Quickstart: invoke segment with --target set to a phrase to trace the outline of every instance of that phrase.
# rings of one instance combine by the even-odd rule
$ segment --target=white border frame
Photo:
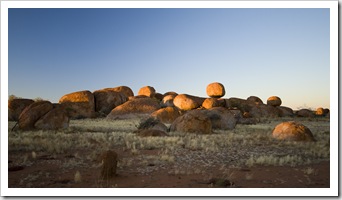
[[[338,100],[338,1],[49,1],[1,1],[1,167],[1,196],[338,196]],[[266,188],[254,188],[250,189],[240,188],[186,188],[182,189],[166,188],[161,189],[155,188],[74,188],[8,188],[8,135],[8,114],[7,109],[8,87],[8,8],[330,8],[330,113],[330,138],[331,142],[330,155],[330,188],[278,188],[274,189]]]

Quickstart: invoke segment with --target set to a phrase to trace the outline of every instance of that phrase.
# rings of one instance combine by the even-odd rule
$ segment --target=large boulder
[[[218,98],[223,97],[225,94],[225,89],[223,85],[223,84],[216,82],[212,83],[211,83],[207,86],[206,91],[206,92],[209,97],[213,97]]]
[[[160,120],[153,117],[148,117],[150,118],[144,119],[142,120],[137,128],[139,129],[135,132],[140,132],[142,130],[158,130],[162,131],[167,132],[167,128],[168,129]]]
[[[212,127],[212,129],[229,130],[230,130],[234,129],[237,123],[237,119],[235,116],[234,112],[231,111],[226,108],[220,107],[217,107],[206,110],[201,111],[206,115],[208,116],[211,121]]]
[[[124,103],[128,100],[128,98],[124,93],[113,91],[115,90],[107,89],[103,89],[101,90],[97,90],[93,92],[93,93],[95,100],[95,111],[99,113],[107,115],[116,107]]]
[[[211,134],[212,132],[212,124],[210,118],[200,110],[192,110],[187,112],[183,115],[179,117],[171,124],[170,131],[173,132],[179,132],[192,133],[207,134]]]
[[[69,118],[65,110],[62,106],[57,106],[51,110],[37,121],[36,122],[34,126],[38,129],[51,130],[64,129],[69,127]]]
[[[207,100],[206,98],[202,104],[202,108],[203,107],[207,109],[213,108],[216,107],[223,107],[225,104],[225,100],[223,99],[211,98],[207,98]]]
[[[132,89],[127,86],[118,86],[120,87],[110,88],[105,88],[107,89],[118,92],[120,92],[126,95],[127,98],[133,96],[134,96],[134,94],[132,90]]]
[[[326,114],[323,108],[321,107],[320,107],[316,109],[315,115],[318,116],[324,116]]]
[[[140,91],[139,89],[138,95],[142,95],[153,98],[155,96],[156,92],[156,91],[153,87],[149,86],[145,86],[141,88],[140,87]]]
[[[307,117],[311,118],[315,116],[314,111],[307,109],[301,109],[297,111],[296,114],[298,117]]]
[[[35,102],[26,107],[21,113],[19,117],[18,124],[20,129],[25,130],[30,130],[35,128],[35,123],[43,116],[51,110],[53,109],[53,105],[51,102],[47,101],[37,101],[39,102]]]
[[[83,91],[74,92],[69,94],[64,95],[60,98],[59,103],[63,105],[67,111],[68,115],[71,119],[88,118],[92,118],[96,116],[95,111],[95,102],[93,93],[87,90]]]
[[[108,119],[125,119],[129,118],[142,116],[149,115],[155,111],[161,108],[158,100],[151,98],[135,98],[135,99],[125,102],[125,103],[114,108],[107,116]]]
[[[280,106],[282,102],[280,98],[276,96],[272,96],[268,98],[267,101],[267,105],[276,106]]]
[[[175,107],[165,107],[167,108],[162,108],[152,113],[151,116],[156,118],[162,122],[165,123],[171,123],[180,116],[181,116],[181,112]]]
[[[171,94],[164,96],[161,102],[161,107],[173,107],[174,105],[173,101],[174,99],[177,95]]]
[[[280,116],[280,112],[276,107],[268,105],[262,104],[255,104],[255,105],[250,107],[249,113],[251,117],[256,118],[266,117],[267,118],[279,117]]]
[[[294,116],[294,112],[291,108],[283,106],[277,106],[279,107],[275,107],[279,110],[279,116],[282,117],[292,117]]]
[[[252,103],[259,104],[263,104],[263,102],[259,97],[255,96],[251,96],[247,98],[247,102],[248,101]]]
[[[28,106],[35,102],[31,99],[10,99],[12,100],[8,100],[8,120],[11,121],[18,121],[20,115],[23,110]]]
[[[304,125],[294,121],[287,121],[289,122],[284,122],[279,124],[273,129],[272,134],[273,137],[280,140],[300,141],[315,141],[315,139],[310,129],[305,126]]]
[[[188,110],[192,110],[197,108],[201,106],[205,99],[205,98],[198,97],[186,94],[178,94],[173,100],[173,104],[178,108],[181,110],[187,111]]]
[[[232,97],[228,99],[225,99],[225,107],[226,107],[230,109],[238,109],[242,112],[249,112],[252,107],[255,106],[255,103],[248,101],[244,99]]]

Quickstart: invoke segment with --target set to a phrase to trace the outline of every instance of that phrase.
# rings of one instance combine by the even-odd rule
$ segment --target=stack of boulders
[[[112,120],[119,119],[152,117],[165,124],[170,124],[170,131],[195,132],[209,134],[214,129],[230,130],[235,128],[236,124],[254,124],[258,122],[259,118],[276,117],[292,117],[297,116],[302,117],[325,116],[329,115],[329,109],[318,108],[315,112],[304,108],[295,112],[289,107],[282,106],[282,100],[277,96],[268,97],[266,105],[258,96],[251,96],[246,99],[233,97],[229,98],[223,98],[226,94],[226,90],[222,83],[214,82],[207,85],[206,90],[208,97],[200,97],[187,94],[179,94],[175,92],[158,93],[154,87],[150,86],[144,86],[138,91],[138,95],[134,96],[133,90],[126,86],[122,86],[111,88],[105,88],[91,92],[87,90],[70,93],[62,96],[57,104],[53,104],[48,101],[35,102],[30,99],[13,99],[8,101],[9,113],[9,120],[18,121],[20,128],[25,130],[32,129],[58,129],[68,127],[69,119],[75,119],[105,117]]]

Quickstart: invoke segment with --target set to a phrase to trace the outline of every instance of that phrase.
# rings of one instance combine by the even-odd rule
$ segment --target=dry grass
[[[76,156],[63,164],[63,168],[76,168],[84,165],[84,160],[95,160],[103,150],[119,148],[130,151],[134,158],[123,158],[118,164],[118,168],[136,164],[143,166],[150,163],[157,165],[173,164],[174,169],[171,173],[177,174],[200,173],[211,166],[228,165],[233,167],[261,165],[293,166],[307,164],[330,159],[330,129],[329,120],[324,118],[318,119],[298,119],[310,129],[318,142],[306,142],[308,143],[279,141],[272,138],[271,133],[273,128],[280,122],[294,119],[279,118],[274,120],[262,119],[262,123],[254,125],[242,125],[238,124],[234,130],[226,131],[215,130],[215,134],[207,135],[189,134],[177,132],[170,132],[168,137],[138,137],[134,133],[141,119],[119,120],[93,119],[71,120],[69,129],[58,131],[10,131],[15,122],[9,122],[9,153],[19,151],[32,152],[32,159],[44,153],[56,155],[80,151],[84,149],[93,149],[90,154],[82,158]],[[158,155],[149,157],[141,154],[143,150],[160,150]],[[26,156],[22,162],[31,162]],[[198,169],[194,169],[188,166],[202,166]],[[250,180],[252,175],[245,178]]]

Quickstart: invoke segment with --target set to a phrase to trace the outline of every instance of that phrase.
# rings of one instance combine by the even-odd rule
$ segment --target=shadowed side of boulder
[[[19,128],[23,130],[28,130],[36,128],[34,127],[35,123],[43,116],[51,110],[53,109],[53,106],[51,102],[47,101],[40,101],[31,104],[25,108],[22,112],[19,117]]]

